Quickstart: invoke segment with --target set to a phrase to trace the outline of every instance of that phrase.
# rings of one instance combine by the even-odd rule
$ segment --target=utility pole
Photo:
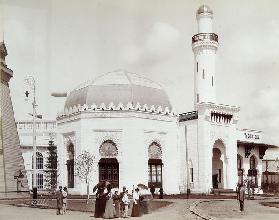
[[[37,108],[36,99],[36,84],[35,80],[33,76],[28,76],[25,80],[26,84],[31,90],[33,94],[33,99],[32,103],[33,111],[33,164],[33,186],[32,184],[33,192],[33,199],[37,199],[37,175],[36,158],[36,154],[37,150],[36,143],[36,119],[37,115],[36,106]],[[28,98],[30,93],[26,88],[25,95],[25,97]]]
[[[189,185],[190,185],[189,182],[190,181],[189,178],[190,178],[189,171],[189,163],[188,159],[189,161],[188,154],[188,150],[187,135],[187,125],[185,125],[185,136],[186,150],[185,148],[186,152],[186,167],[187,171],[186,175],[187,181],[187,190],[186,188],[187,192],[186,190],[187,194],[187,200],[189,197],[190,192]]]

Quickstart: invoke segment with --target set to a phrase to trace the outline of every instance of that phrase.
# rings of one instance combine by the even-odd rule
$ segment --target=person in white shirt
[[[131,216],[134,217],[139,217],[140,215],[140,206],[139,202],[140,198],[138,197],[140,197],[139,193],[139,189],[137,188],[136,188],[133,193],[133,206]]]
[[[128,194],[128,190],[126,190],[122,198],[122,202],[124,203],[124,209],[123,218],[127,218],[128,216],[128,209],[129,201]]]

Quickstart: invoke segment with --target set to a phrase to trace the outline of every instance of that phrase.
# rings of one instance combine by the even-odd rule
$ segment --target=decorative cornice
[[[217,50],[219,46],[219,43],[215,41],[211,41],[207,40],[209,41],[198,41],[194,43],[192,43],[192,50],[195,52],[199,51],[201,49],[210,49]]]
[[[85,104],[82,106],[80,105],[67,108],[65,108],[63,112],[58,113],[57,117],[58,121],[60,119],[66,118],[70,116],[76,115],[82,112],[114,112],[125,111],[136,112],[149,113],[153,115],[161,115],[178,116],[167,107],[164,108],[164,110],[161,106],[155,107],[154,105],[150,106],[146,104],[142,105],[139,103],[134,104],[130,102],[126,104],[121,103],[115,104],[111,102],[109,105],[105,105],[105,103],[101,103],[100,105],[92,104],[94,105],[89,106]]]
[[[223,112],[238,113],[240,111],[240,107],[227,105],[221,104],[217,104],[209,102],[201,102],[203,103],[199,103],[195,106],[197,110],[204,109],[208,109],[218,112]]]

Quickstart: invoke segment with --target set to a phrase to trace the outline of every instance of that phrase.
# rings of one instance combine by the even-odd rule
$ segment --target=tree
[[[75,167],[76,175],[83,181],[87,184],[87,204],[89,200],[89,186],[91,174],[93,173],[95,160],[95,156],[90,154],[88,151],[83,151],[77,158],[75,162]]]
[[[56,190],[57,186],[57,179],[58,175],[57,170],[58,161],[57,154],[57,146],[54,145],[54,141],[52,140],[49,141],[48,151],[48,155],[45,167],[46,167],[45,173],[46,173],[45,181],[46,183],[46,187],[50,190],[54,192]]]

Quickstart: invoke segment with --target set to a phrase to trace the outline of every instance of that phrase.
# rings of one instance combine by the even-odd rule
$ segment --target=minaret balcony
[[[201,33],[194,35],[192,38],[192,43],[195,43],[201,41],[214,41],[218,43],[218,35],[214,33]]]

